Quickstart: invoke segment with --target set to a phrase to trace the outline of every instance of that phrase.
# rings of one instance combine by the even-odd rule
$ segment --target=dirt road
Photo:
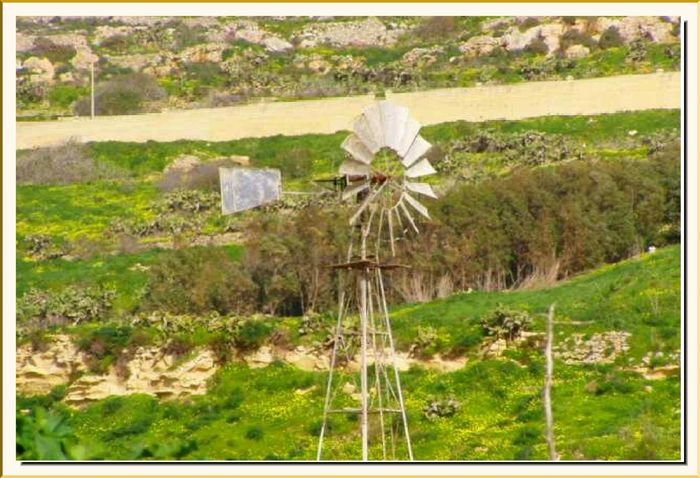
[[[349,129],[352,119],[374,100],[373,95],[291,102],[265,103],[223,108],[176,111],[139,115],[102,117],[92,120],[83,118],[46,122],[17,122],[17,148],[22,149],[60,143],[72,138],[87,142],[109,140],[143,142],[150,140],[163,142],[185,139],[220,141],[249,137],[327,133]],[[387,99],[409,107],[414,117],[425,125],[457,120],[478,121],[497,119],[513,120],[548,115],[588,115],[632,110],[680,108],[682,85],[680,72],[671,72],[566,81],[546,81],[510,85],[432,90],[409,93],[387,93]]]

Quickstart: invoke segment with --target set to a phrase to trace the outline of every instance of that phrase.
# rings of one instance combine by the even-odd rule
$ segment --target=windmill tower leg
[[[368,376],[367,369],[368,323],[368,279],[369,273],[368,269],[363,269],[359,277],[360,287],[360,306],[361,336],[361,365],[361,425],[362,447],[362,461],[368,461],[369,457],[369,441],[368,418]]]
[[[406,411],[400,379],[399,370],[396,361],[396,355],[391,328],[387,303],[381,269],[377,269],[376,274],[382,311],[384,318],[387,338],[389,345],[389,351],[393,367],[400,410],[407,448],[409,460],[413,462],[413,455],[412,448],[408,426]]]

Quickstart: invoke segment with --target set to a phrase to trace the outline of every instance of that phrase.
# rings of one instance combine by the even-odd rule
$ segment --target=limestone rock
[[[78,70],[88,70],[91,64],[96,63],[100,58],[89,49],[79,49],[76,54],[70,61],[74,68]]]
[[[235,39],[244,41],[255,44],[262,44],[263,40],[270,34],[259,26],[257,23],[250,21],[240,21],[228,27],[228,30]]]
[[[319,371],[328,370],[329,366],[329,360],[327,354],[319,355],[315,353],[311,350],[301,346],[297,346],[294,350],[286,352],[283,359],[286,363],[307,371]]]
[[[482,31],[487,32],[496,31],[509,26],[515,22],[515,17],[500,17],[482,22],[481,27]]]
[[[226,49],[227,45],[223,43],[205,43],[186,48],[186,49],[181,52],[180,56],[185,63],[220,63],[222,60],[223,51]]]
[[[47,58],[30,57],[24,61],[22,66],[28,71],[29,75],[30,81],[34,83],[42,83],[51,84],[54,80],[55,69],[51,62]]]
[[[601,33],[613,26],[617,28],[623,41],[627,44],[640,38],[649,40],[656,43],[669,43],[678,42],[679,38],[673,34],[674,24],[673,22],[666,21],[659,17],[630,16],[621,18],[612,18],[602,17],[597,19],[595,27]]]
[[[501,357],[504,351],[507,350],[508,345],[506,339],[497,339],[487,343],[483,349],[482,347],[482,356],[485,358],[496,358]]]
[[[401,61],[408,66],[428,66],[437,62],[440,56],[444,54],[444,48],[437,46],[430,48],[415,48],[404,54]]]
[[[32,35],[28,35],[17,31],[16,36],[16,52],[21,53],[29,51],[34,47],[34,41],[35,37]]]
[[[243,359],[251,368],[259,368],[264,367],[270,364],[276,360],[272,350],[269,346],[263,346],[250,354],[244,356]]]
[[[628,341],[631,333],[622,331],[608,331],[610,332],[597,333],[593,334],[587,341],[582,334],[573,334],[562,343],[554,346],[555,356],[570,364],[575,363],[613,363],[617,357],[629,350]]]
[[[266,50],[273,53],[281,53],[293,49],[293,45],[290,43],[278,37],[270,36],[263,39],[262,43]]]
[[[58,335],[51,338],[52,342],[44,352],[33,351],[30,345],[25,345],[18,348],[16,354],[16,386],[18,391],[26,395],[46,394],[54,387],[68,382],[71,376],[85,370],[82,356],[69,337],[64,335]]]
[[[547,46],[549,55],[558,49],[560,44],[560,38],[564,31],[564,26],[558,22],[534,26],[522,33],[517,27],[512,27],[505,33],[501,39],[503,47],[510,51],[518,51],[522,50],[539,38],[541,38]]]
[[[337,22],[314,24],[305,27],[299,37],[299,47],[304,48],[312,47],[322,44],[329,44],[335,46],[389,46],[395,44],[399,37],[408,30],[400,26],[390,30],[386,25],[376,18],[372,17],[361,21]]]
[[[186,154],[184,154],[179,156],[171,163],[166,167],[164,171],[165,173],[175,171],[183,173],[186,173],[191,171],[202,162],[200,160],[197,156]]]
[[[163,353],[156,347],[140,347],[127,365],[130,374],[127,379],[120,378],[114,370],[105,375],[86,375],[77,380],[69,387],[65,402],[72,406],[81,406],[114,395],[121,395],[137,393],[144,393],[167,399],[181,398],[206,393],[207,382],[217,370],[212,351],[202,350],[196,353],[194,357],[178,365],[174,357]]]
[[[578,59],[586,57],[590,54],[590,49],[583,45],[573,45],[566,49],[565,54],[566,58],[573,59]]]
[[[484,56],[488,56],[501,47],[501,42],[499,39],[489,36],[474,36],[459,46],[459,50],[468,58],[471,58]]]

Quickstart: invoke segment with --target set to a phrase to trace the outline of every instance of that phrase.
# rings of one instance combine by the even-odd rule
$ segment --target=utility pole
[[[547,336],[545,348],[546,371],[543,398],[546,421],[546,440],[548,445],[550,460],[554,461],[558,461],[559,457],[556,451],[553,424],[553,417],[551,399],[551,391],[553,380],[553,351],[552,353],[554,335],[553,331],[554,327],[554,319],[555,303],[549,307],[547,322]]]
[[[95,115],[95,98],[94,77],[94,59],[91,63],[91,119],[93,119],[94,121]]]

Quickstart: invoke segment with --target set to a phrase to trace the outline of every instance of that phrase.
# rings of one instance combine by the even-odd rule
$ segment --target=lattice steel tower
[[[344,200],[355,199],[359,205],[349,221],[353,234],[345,262],[331,266],[342,271],[338,311],[316,460],[330,459],[353,445],[341,436],[333,440],[332,417],[338,414],[358,415],[362,450],[361,460],[413,460],[413,455],[405,405],[396,358],[383,275],[385,270],[403,267],[390,261],[396,254],[396,242],[409,231],[418,232],[411,210],[429,218],[427,209],[412,194],[436,197],[430,185],[414,179],[436,173],[429,161],[424,157],[432,146],[419,135],[420,124],[410,117],[408,109],[383,100],[367,108],[353,123],[353,132],[341,146],[350,156],[340,167],[340,173],[345,176],[347,185],[342,194]]]

